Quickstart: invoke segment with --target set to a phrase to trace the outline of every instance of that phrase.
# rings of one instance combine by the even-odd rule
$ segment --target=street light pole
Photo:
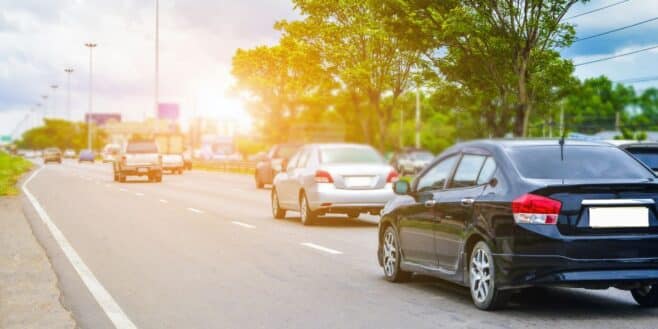
[[[157,116],[158,107],[159,99],[159,0],[155,0],[155,61],[154,94],[154,107],[155,115]],[[146,114],[144,112],[143,116],[143,120],[147,119],[146,118]]]
[[[71,89],[70,82],[71,78],[71,74],[75,71],[71,68],[67,68],[64,70],[67,74],[67,103],[66,107],[67,113],[67,120],[72,121],[71,111],[70,107]]]
[[[93,152],[92,145],[92,125],[93,103],[93,49],[98,45],[94,43],[86,43],[85,46],[89,48],[89,107],[87,117],[88,143],[88,149]]]
[[[52,107],[53,117],[56,117],[57,113],[56,93],[56,91],[59,86],[55,84],[54,84],[49,87],[53,90],[52,99]]]
[[[43,100],[44,105],[43,118],[45,119],[48,114],[48,109],[49,111],[48,104],[48,95],[41,95],[41,97]]]

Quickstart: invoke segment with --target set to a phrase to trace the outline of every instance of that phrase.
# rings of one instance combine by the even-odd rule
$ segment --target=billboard
[[[179,117],[180,112],[179,107],[179,105],[175,103],[159,103],[158,105],[158,109],[157,118],[166,120],[177,121]]]
[[[120,113],[94,113],[90,114],[88,112],[85,116],[85,122],[88,122],[91,115],[91,120],[95,125],[99,126],[103,126],[110,122],[121,122],[122,117]]]

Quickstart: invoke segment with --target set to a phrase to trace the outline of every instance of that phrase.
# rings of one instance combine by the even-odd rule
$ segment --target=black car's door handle
[[[437,201],[432,199],[433,200],[428,200],[424,202],[424,206],[428,208],[432,208],[436,205]]]
[[[462,206],[472,206],[474,203],[476,201],[472,198],[463,198],[461,201]]]

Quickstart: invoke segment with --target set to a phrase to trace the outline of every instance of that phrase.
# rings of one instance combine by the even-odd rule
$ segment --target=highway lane
[[[398,328],[403,327],[514,328],[558,326],[566,328],[655,328],[657,311],[637,308],[628,293],[614,290],[596,291],[553,289],[514,297],[509,310],[493,313],[477,312],[471,305],[467,290],[432,278],[418,277],[406,285],[385,282],[376,261],[376,226],[371,219],[354,221],[339,217],[324,219],[314,227],[303,227],[293,213],[280,222],[271,218],[269,210],[269,190],[256,190],[250,176],[192,171],[181,175],[166,175],[161,184],[132,181],[123,185],[112,181],[110,165],[67,163],[60,165],[48,165],[29,183],[29,188],[100,282],[139,328]],[[64,301],[71,309],[83,328],[112,328],[79,280],[36,220],[31,220],[53,261],[64,291]]]

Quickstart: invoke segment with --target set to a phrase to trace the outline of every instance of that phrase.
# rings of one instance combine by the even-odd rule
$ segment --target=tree
[[[319,0],[294,0],[295,7],[306,17],[302,20],[293,22],[281,21],[276,27],[284,32],[284,38],[291,38],[308,45],[321,54],[323,68],[332,75],[332,80],[337,82],[340,87],[336,95],[337,110],[348,124],[358,123],[361,140],[383,149],[388,136],[392,118],[400,97],[409,87],[414,67],[418,64],[419,54],[418,50],[406,48],[404,43],[385,29],[383,24],[384,18],[378,8],[382,4],[376,0],[351,1]]]
[[[27,149],[43,149],[49,147],[56,147],[60,149],[73,149],[77,151],[87,148],[87,123],[78,123],[57,119],[44,119],[44,125],[29,130],[23,133],[21,140],[18,140],[17,147]],[[98,150],[104,145],[107,139],[106,133],[102,129],[94,128],[94,134],[93,147]]]
[[[550,89],[557,86],[544,84],[548,75],[542,73],[543,67],[560,66],[561,78],[571,74],[571,64],[555,53],[554,48],[566,46],[573,42],[574,32],[573,26],[561,22],[565,14],[577,0],[512,0],[508,1],[458,0],[437,1],[419,0],[386,0],[385,10],[396,17],[399,21],[391,26],[392,30],[397,31],[411,43],[425,47],[424,53],[435,70],[444,78],[464,90],[463,94],[473,103],[485,108],[493,133],[498,136],[509,123],[516,136],[527,136],[530,116],[539,97],[551,95]],[[559,88],[561,79],[551,79]]]

